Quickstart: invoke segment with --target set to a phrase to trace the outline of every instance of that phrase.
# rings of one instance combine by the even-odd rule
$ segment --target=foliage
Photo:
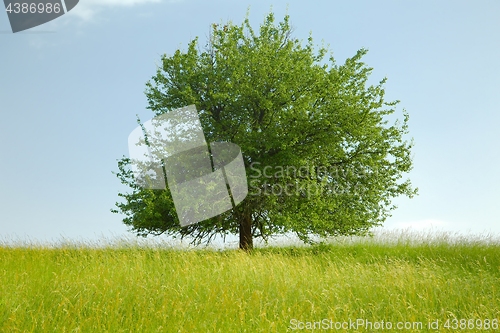
[[[384,79],[378,85],[368,85],[368,79],[372,70],[361,61],[367,51],[362,49],[339,66],[324,47],[315,50],[312,37],[305,44],[293,37],[288,15],[282,22],[275,23],[275,16],[270,12],[256,34],[247,17],[242,24],[213,25],[205,48],[201,49],[197,38],[190,42],[186,51],[177,50],[172,56],[163,55],[157,72],[147,84],[148,107],[156,116],[187,105],[195,104],[208,142],[229,141],[239,145],[243,152],[249,187],[248,197],[234,209],[221,215],[184,228],[180,228],[169,191],[145,190],[137,187],[130,171],[130,160],[125,157],[119,161],[118,178],[132,189],[132,193],[120,194],[124,199],[113,212],[125,214],[124,222],[139,235],[166,234],[194,237],[195,242],[208,241],[214,236],[240,233],[240,245],[244,248],[252,248],[252,238],[292,232],[308,243],[318,236],[323,237],[339,235],[365,234],[374,226],[380,225],[394,208],[390,200],[400,195],[413,196],[416,192],[409,180],[401,181],[402,175],[412,169],[410,151],[413,143],[403,138],[408,132],[408,114],[403,111],[403,121],[389,124],[386,117],[395,112],[398,101],[388,102],[384,100]]]

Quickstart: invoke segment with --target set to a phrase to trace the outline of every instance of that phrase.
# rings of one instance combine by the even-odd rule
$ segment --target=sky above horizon
[[[127,190],[111,172],[117,170],[117,160],[128,153],[127,138],[136,125],[136,113],[144,121],[153,117],[152,112],[146,109],[145,84],[154,74],[162,54],[172,54],[178,49],[185,50],[188,42],[198,35],[203,46],[211,24],[231,21],[240,25],[248,10],[251,24],[256,28],[272,9],[278,21],[289,13],[295,36],[305,41],[311,32],[316,45],[327,44],[339,65],[361,48],[369,49],[363,61],[374,69],[371,78],[374,84],[387,76],[386,100],[400,100],[398,117],[405,108],[410,115],[409,132],[415,143],[413,154],[414,168],[407,176],[420,191],[414,199],[403,197],[394,201],[398,206],[383,228],[413,228],[417,230],[446,230],[463,233],[500,233],[500,177],[498,173],[500,132],[497,128],[500,120],[500,2],[496,1],[354,1],[276,1],[126,0],[81,0],[74,9],[60,18],[30,30],[12,34],[6,12],[0,11],[0,238],[25,240],[90,239],[131,235],[121,221],[123,216],[111,213],[119,193]]]

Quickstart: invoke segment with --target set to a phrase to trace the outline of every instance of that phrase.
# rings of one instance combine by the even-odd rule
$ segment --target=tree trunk
[[[239,248],[243,250],[248,251],[253,249],[252,224],[251,215],[249,212],[244,211],[243,214],[242,218],[240,222],[239,231]]]

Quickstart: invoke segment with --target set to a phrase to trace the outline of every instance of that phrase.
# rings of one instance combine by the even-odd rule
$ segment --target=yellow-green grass
[[[38,246],[0,246],[0,332],[272,332],[303,331],[358,332],[457,332],[493,331],[500,316],[500,243],[433,241],[418,243],[370,241],[346,242],[308,247],[262,248],[246,253],[236,250],[214,251],[209,249],[192,251],[135,246],[115,246],[100,248],[80,246],[61,246],[53,248]],[[428,329],[429,321],[435,326],[438,320],[439,329]],[[403,322],[407,329],[395,327]]]

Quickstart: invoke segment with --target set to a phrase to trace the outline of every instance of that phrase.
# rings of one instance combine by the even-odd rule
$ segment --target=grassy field
[[[366,332],[499,332],[500,306],[500,242],[434,240],[417,242],[368,240],[353,241],[345,240],[333,244],[302,247],[260,248],[249,254],[236,250],[181,250],[135,246],[112,246],[101,248],[65,245],[53,248],[41,246],[0,246],[0,332],[276,332],[299,331]]]

